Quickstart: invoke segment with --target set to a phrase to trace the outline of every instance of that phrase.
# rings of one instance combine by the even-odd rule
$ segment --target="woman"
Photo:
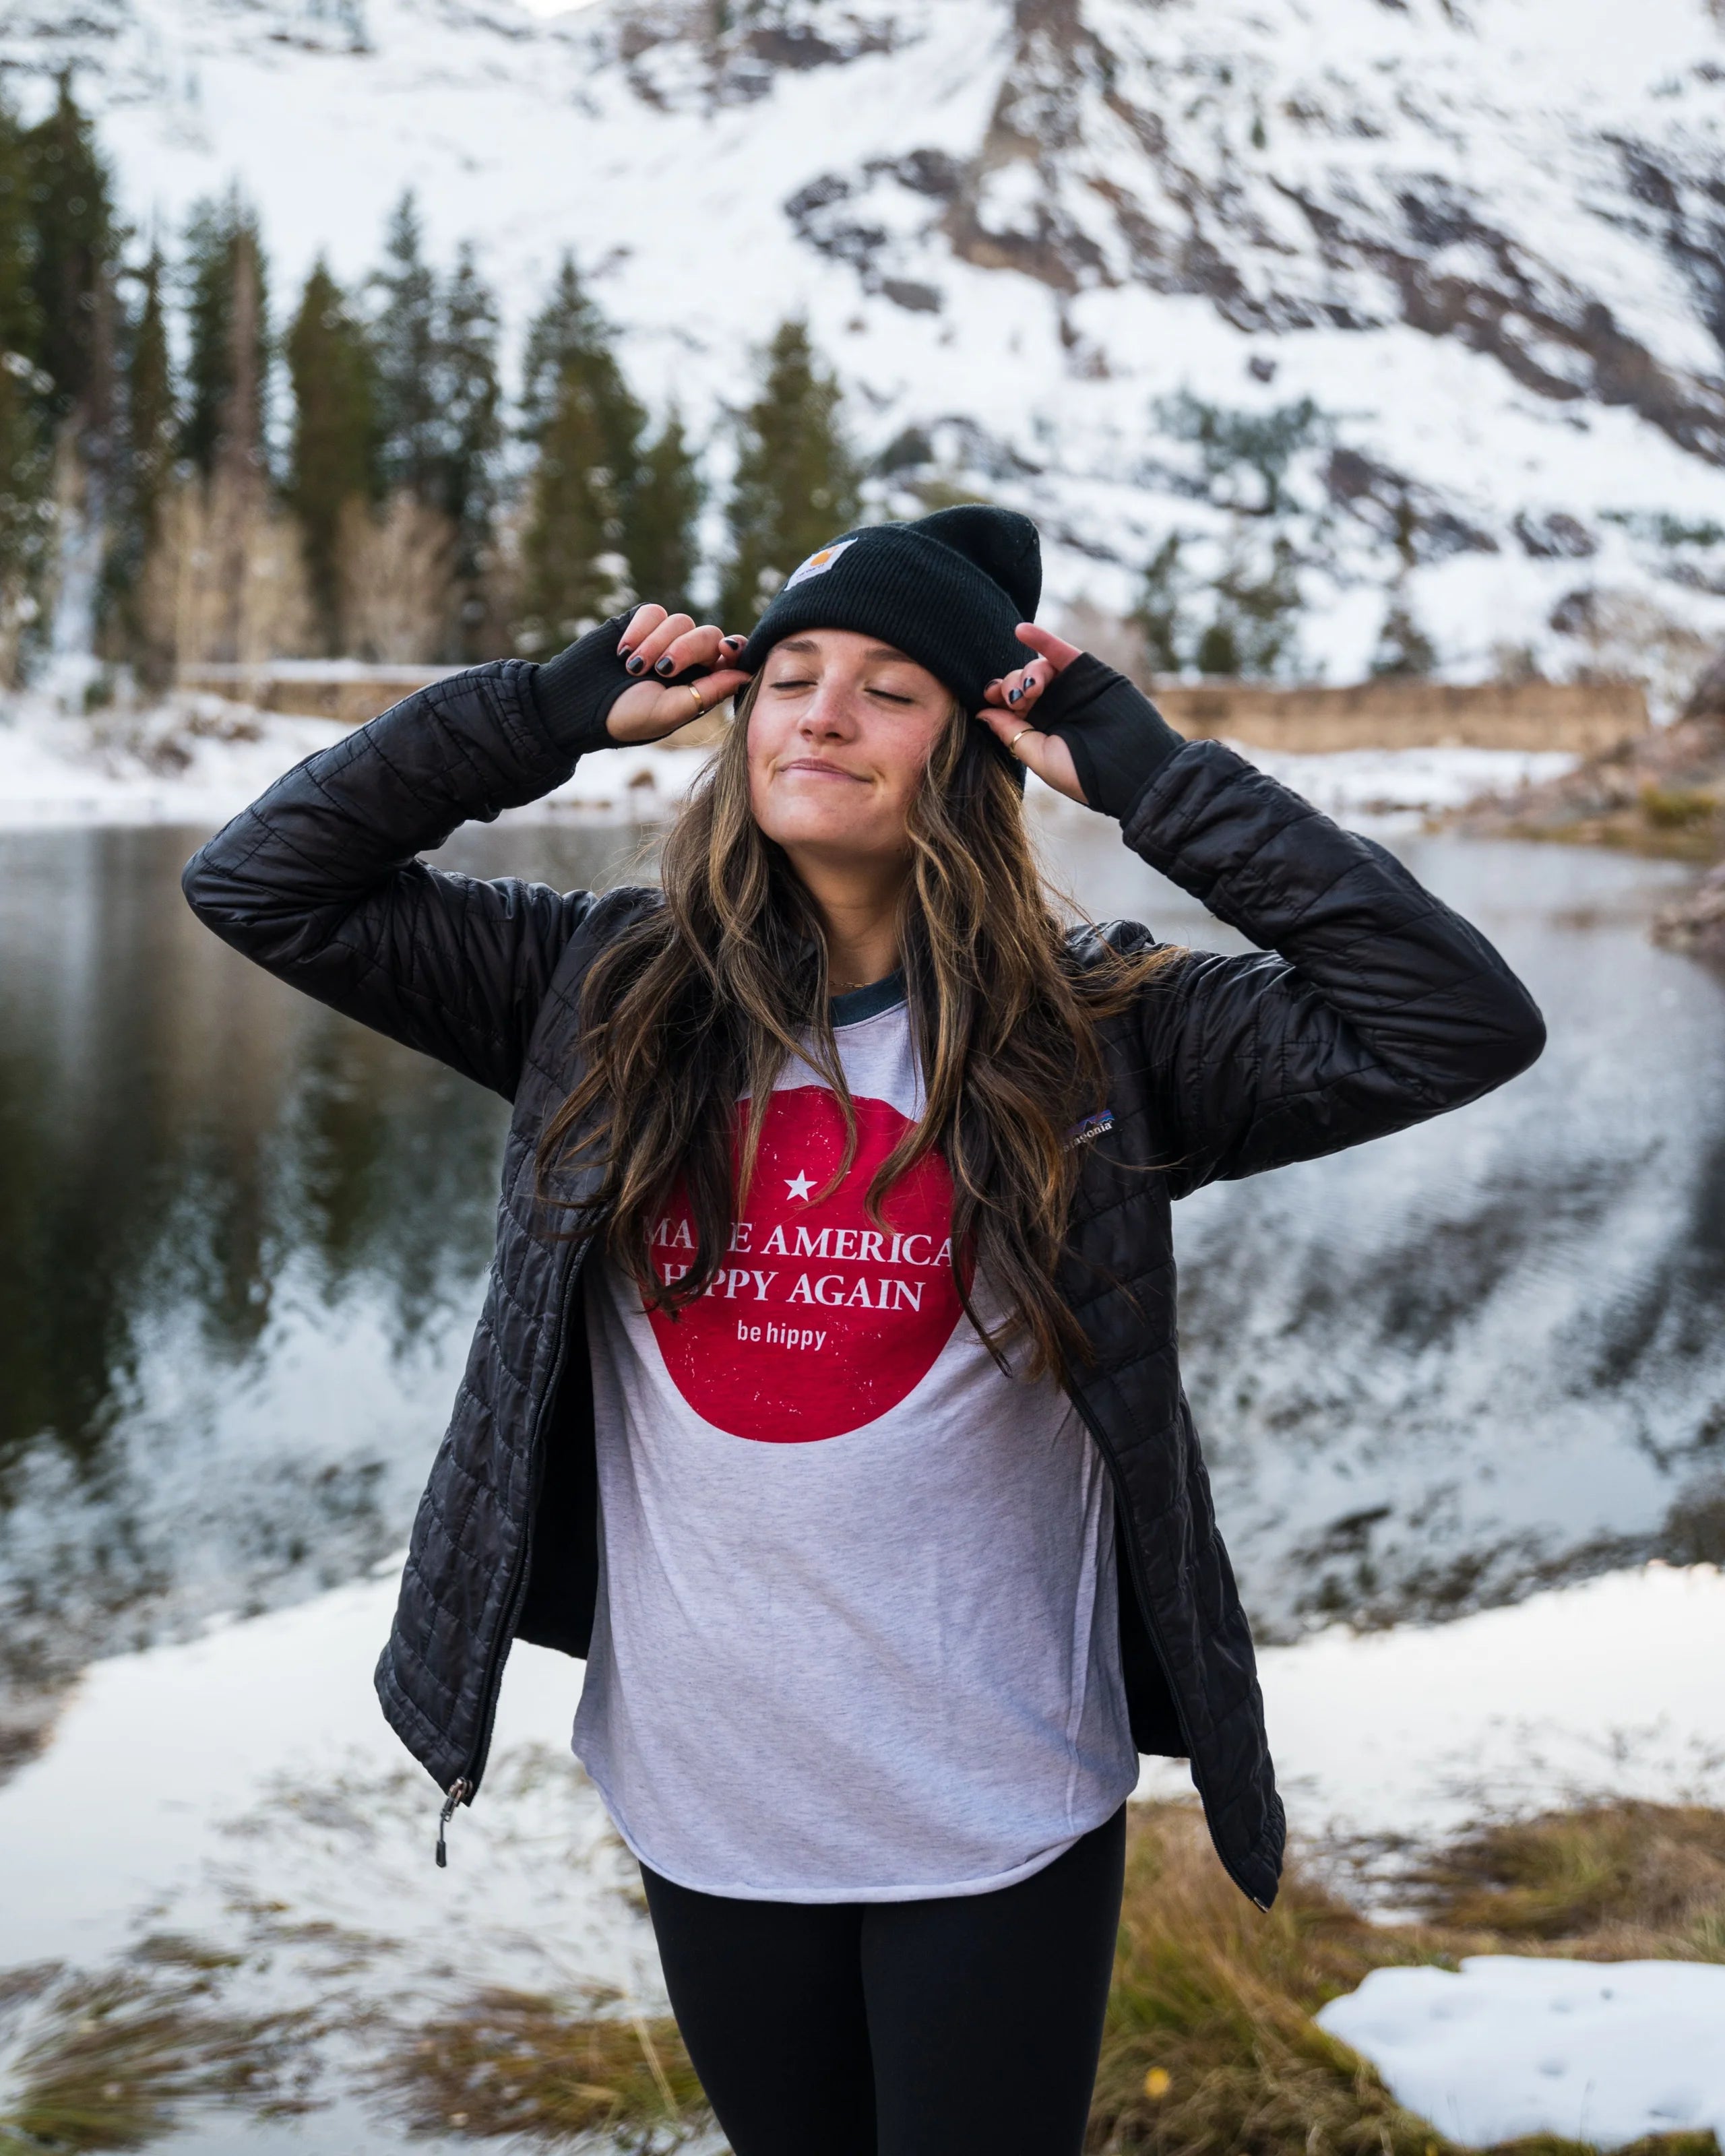
[[[1248,1636],[1177,1372],[1169,1202],[1202,1183],[1332,1151],[1461,1105],[1517,1073],[1543,1045],[1540,1016],[1491,947],[1371,842],[1342,830],[1219,744],[1183,742],[1125,679],[1033,624],[1041,575],[1035,527],[1008,512],[970,506],[845,535],[792,574],[747,642],[646,606],[549,662],[482,666],[421,692],[282,779],[189,865],[187,896],[216,932],[293,984],[491,1086],[513,1101],[493,1277],[454,1418],[415,1525],[395,1630],[377,1673],[385,1713],[446,1794],[444,1821],[480,1787],[505,1656],[516,1635],[588,1658],[574,1743],[641,1865],[672,2000],[693,2059],[737,2155],[1067,2156],[1081,2147],[1121,1895],[1124,1806],[1142,1751],[1188,1757],[1222,1862],[1260,1907],[1273,1899],[1284,1839]],[[654,739],[737,694],[740,716],[665,845],[663,890],[573,894],[439,873],[418,860],[461,823],[543,794],[606,743]],[[1260,947],[1245,957],[1166,951],[1132,924],[1061,933],[1041,896],[1021,817],[1024,768],[1122,824],[1127,843]]]

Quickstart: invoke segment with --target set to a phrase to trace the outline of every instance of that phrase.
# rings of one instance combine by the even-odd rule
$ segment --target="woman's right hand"
[[[612,705],[605,725],[613,742],[635,745],[660,739],[721,705],[747,684],[751,676],[733,663],[747,639],[739,635],[727,636],[714,624],[697,625],[687,613],[669,614],[662,606],[649,603],[637,608],[619,644],[629,671],[642,677]]]

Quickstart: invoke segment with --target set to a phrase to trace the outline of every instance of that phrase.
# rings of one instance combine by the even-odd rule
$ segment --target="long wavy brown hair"
[[[704,1293],[721,1265],[751,1183],[773,1083],[788,1058],[799,1055],[832,1090],[845,1119],[846,1148],[829,1193],[852,1167],[857,1122],[829,1019],[827,947],[813,901],[781,849],[761,831],[751,808],[746,736],[757,684],[750,684],[726,738],[664,842],[660,870],[665,902],[625,930],[593,963],[584,982],[579,1032],[586,1071],[545,1129],[537,1154],[541,1188],[588,1156],[603,1159],[603,1178],[588,1198],[559,1201],[569,1233],[603,1233],[609,1255],[634,1278],[647,1307],[674,1311]],[[870,1181],[865,1210],[882,1228],[892,1186],[927,1153],[938,1152],[952,1175],[954,1278],[967,1315],[1003,1368],[1060,1374],[1086,1354],[1083,1334],[1055,1283],[1079,1160],[1072,1126],[1106,1105],[1098,1020],[1122,1009],[1168,955],[1092,950],[1081,964],[1070,952],[1029,839],[1019,787],[986,731],[956,705],[933,750],[906,822],[911,861],[900,907],[899,945],[927,1105]],[[654,1231],[680,1183],[697,1244],[689,1270],[670,1284],[659,1280],[649,1255]],[[973,1300],[984,1282],[992,1318]]]

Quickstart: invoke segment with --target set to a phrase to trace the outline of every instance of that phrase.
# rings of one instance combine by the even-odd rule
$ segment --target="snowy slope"
[[[1557,666],[1613,659],[1626,639],[1680,675],[1689,652],[1679,629],[1725,634],[1725,27],[1705,0],[661,0],[541,18],[497,0],[4,0],[0,59],[36,79],[70,59],[103,118],[131,215],[173,226],[191,199],[235,175],[262,205],[280,291],[323,249],[347,277],[370,268],[388,206],[412,184],[442,252],[472,236],[518,327],[567,244],[593,276],[642,390],[712,430],[747,383],[749,349],[786,310],[802,307],[842,372],[886,507],[905,511],[930,481],[969,487],[1037,513],[1051,533],[1055,594],[1122,608],[1142,562],[1172,527],[1195,535],[1193,561],[1213,572],[1231,538],[1262,536],[1250,478],[1199,471],[1191,447],[1158,435],[1152,408],[1178,391],[1259,412],[1311,396],[1327,418],[1289,472],[1317,663],[1341,675],[1364,664],[1395,572],[1398,503],[1415,606],[1455,671],[1482,670],[1511,643]]]

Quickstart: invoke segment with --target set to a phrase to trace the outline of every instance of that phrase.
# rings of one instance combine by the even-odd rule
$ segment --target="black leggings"
[[[1125,1809],[1041,1871],[1015,1885],[982,1895],[901,1902],[824,1905],[753,1902],[713,1896],[676,1886],[643,1866],[644,1880],[673,2010],[690,2056],[736,2156],[1080,2156],[1096,2067],[1122,1900]]]

